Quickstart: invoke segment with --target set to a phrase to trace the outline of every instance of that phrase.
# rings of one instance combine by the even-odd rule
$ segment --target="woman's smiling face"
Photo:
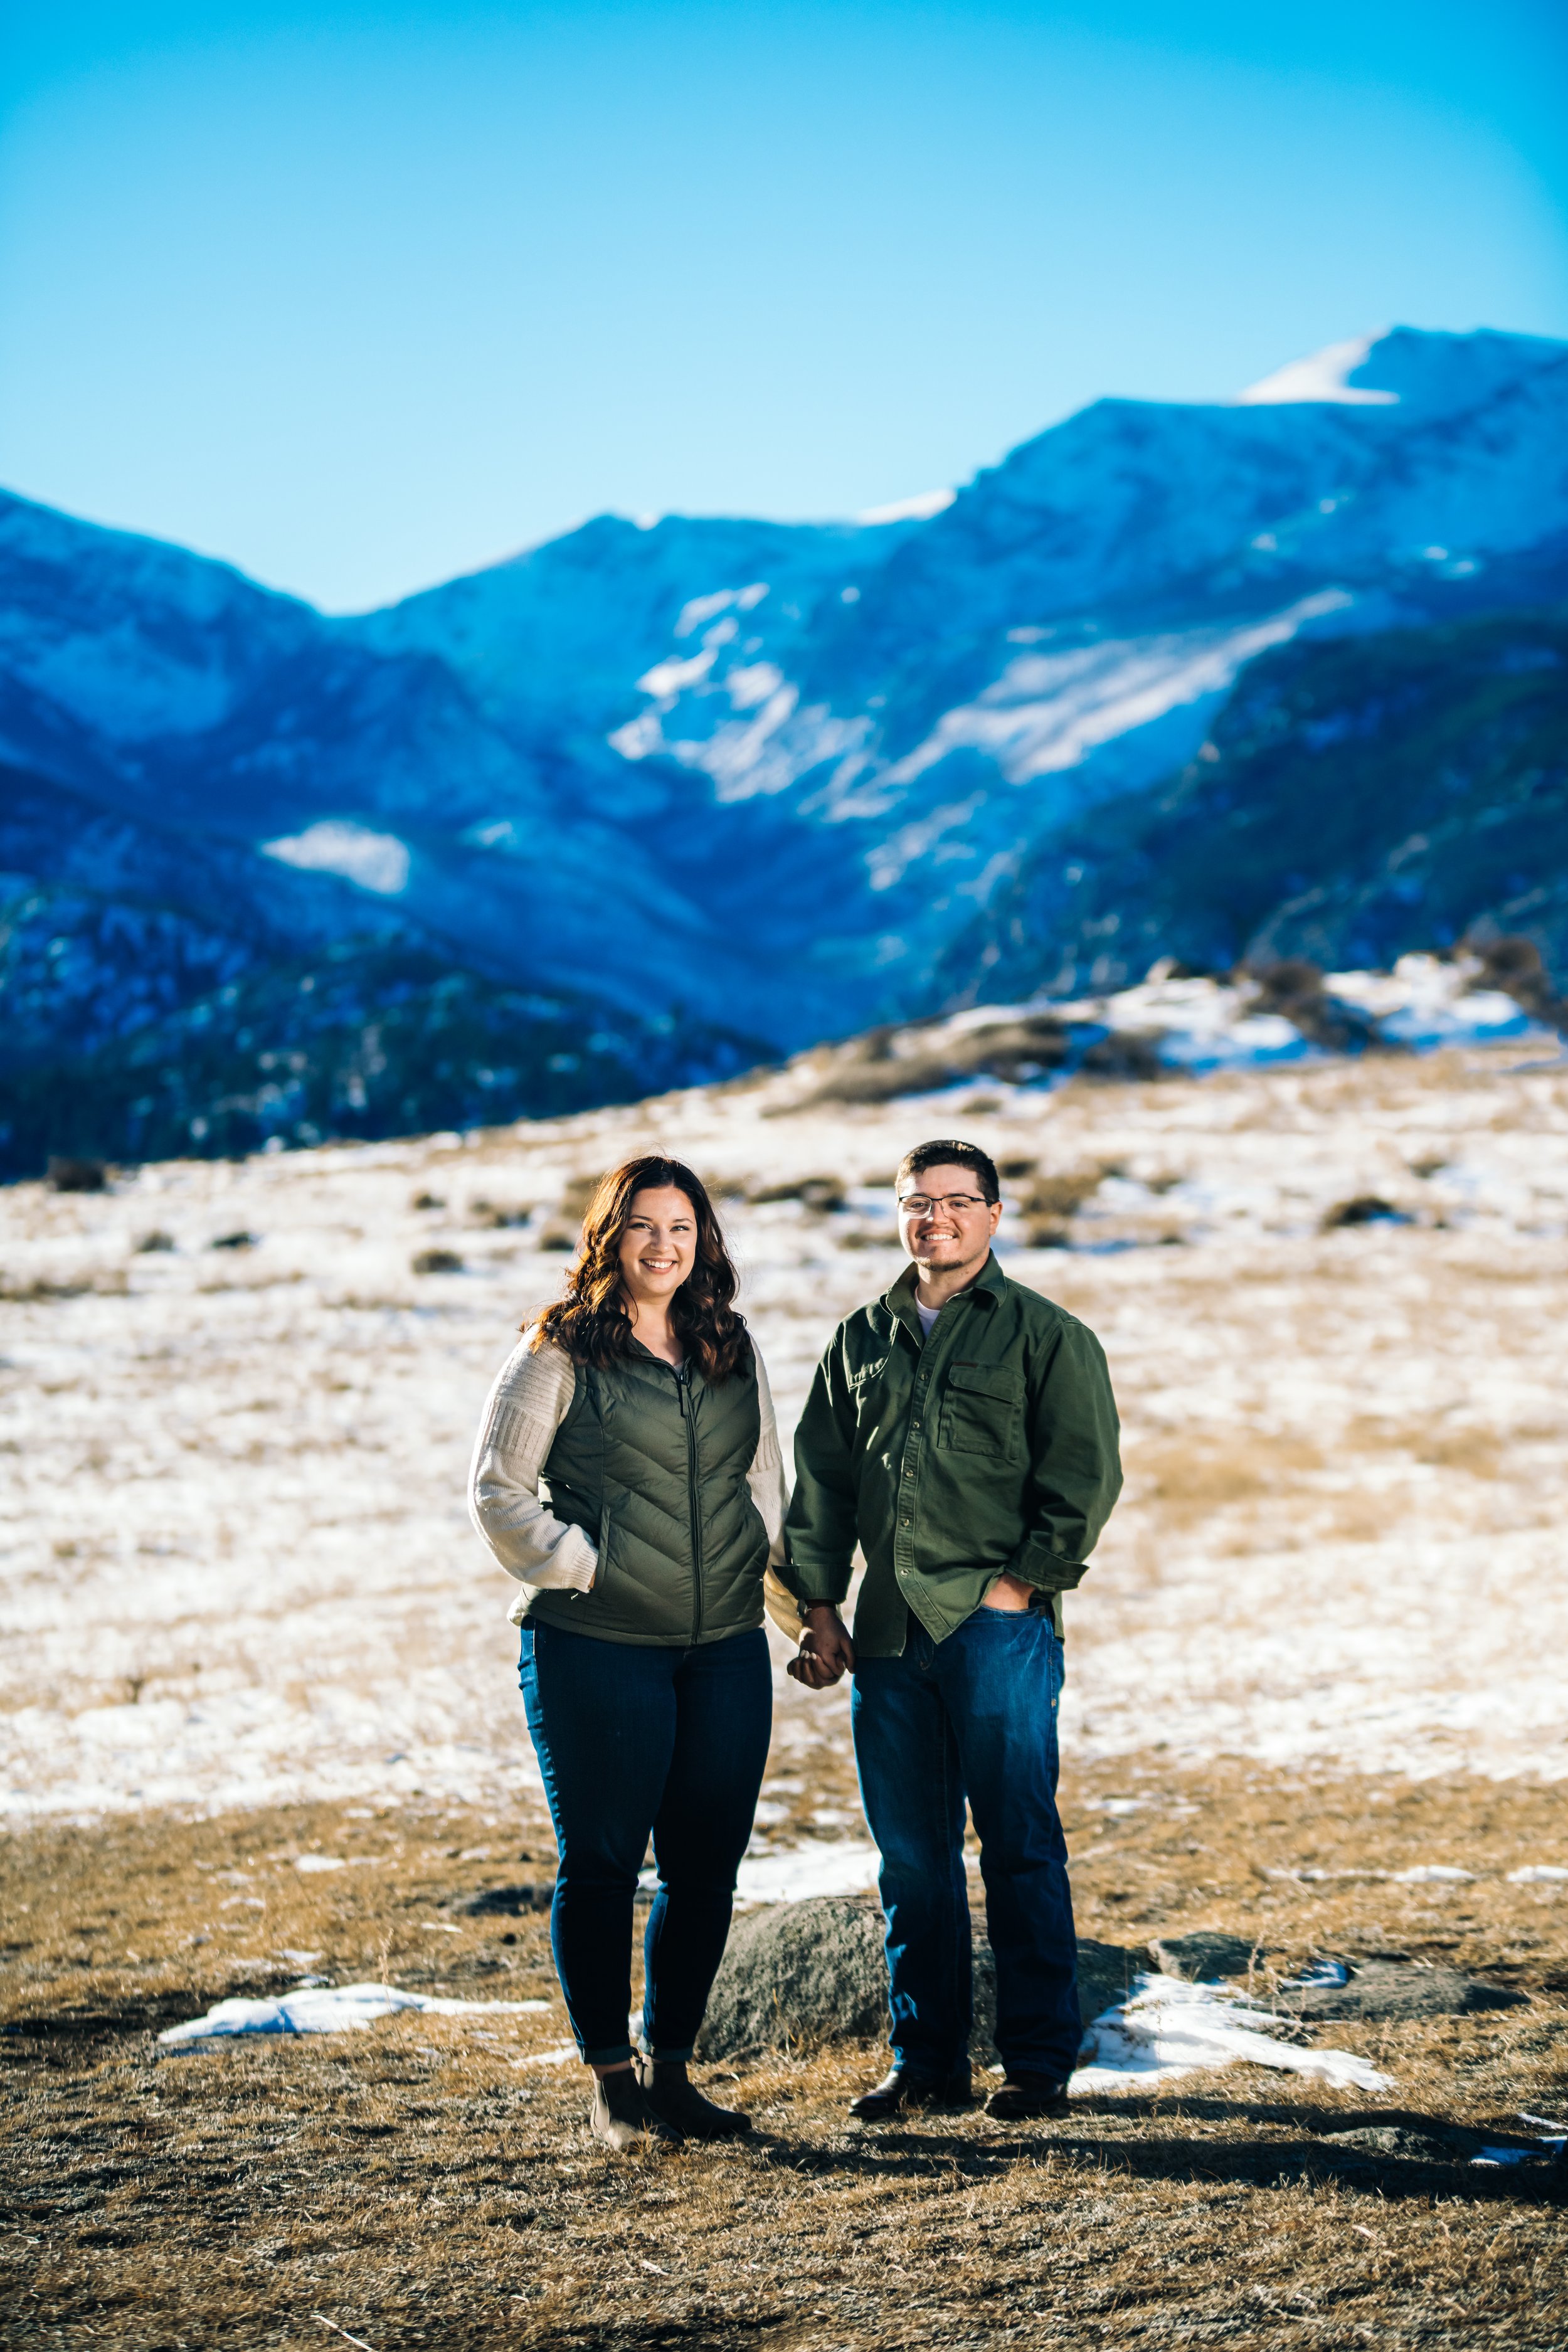
[[[618,1249],[621,1281],[629,1297],[640,1303],[665,1306],[692,1270],[696,1255],[697,1221],[692,1203],[678,1187],[640,1190],[634,1195]]]

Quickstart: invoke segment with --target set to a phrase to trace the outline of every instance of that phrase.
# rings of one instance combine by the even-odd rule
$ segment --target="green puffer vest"
[[[596,1543],[599,1567],[588,1593],[535,1592],[524,1621],[635,1645],[683,1646],[721,1641],[763,1623],[762,1581],[770,1547],[746,1481],[761,1433],[755,1369],[710,1388],[689,1363],[681,1372],[640,1347],[609,1368],[578,1367],[573,1400],[543,1466],[553,1516],[582,1527]]]

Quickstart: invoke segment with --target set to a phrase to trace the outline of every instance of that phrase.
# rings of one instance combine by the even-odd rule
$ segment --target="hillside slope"
[[[1126,985],[1162,956],[1206,971],[1300,955],[1328,967],[1385,966],[1410,950],[1450,945],[1468,932],[1529,934],[1559,970],[1568,967],[1568,607],[1278,650],[1251,667],[1195,757],[1165,789],[1094,814],[1047,840],[950,957],[946,970],[955,988],[984,973],[985,995]]]

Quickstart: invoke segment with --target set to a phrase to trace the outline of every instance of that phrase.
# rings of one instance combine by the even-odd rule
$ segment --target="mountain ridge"
[[[588,1036],[666,1020],[689,1032],[689,1067],[731,1067],[735,1036],[773,1053],[1001,990],[1026,931],[1029,969],[1082,980],[1081,923],[1040,878],[1080,841],[1110,919],[1160,953],[1178,918],[1141,878],[1144,818],[1205,751],[1232,700],[1294,650],[1396,639],[1551,605],[1568,593],[1568,346],[1489,331],[1452,337],[1398,328],[1297,364],[1226,404],[1101,401],[1026,442],[952,496],[893,520],[802,524],[668,516],[648,529],[612,516],[371,614],[329,618],[216,562],[0,495],[0,971],[9,1014],[0,1073],[68,1068],[210,996],[206,979],[261,992],[264,970],[341,951],[366,973],[410,958],[471,975],[478,1002],[560,1001]],[[1446,885],[1442,923],[1462,923],[1462,858]],[[1541,901],[1539,943],[1559,953],[1558,918]]]

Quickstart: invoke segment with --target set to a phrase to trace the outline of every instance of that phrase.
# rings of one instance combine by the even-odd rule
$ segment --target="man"
[[[1058,1709],[1063,1675],[1060,1593],[1076,1586],[1121,1487],[1117,1415],[1103,1352],[1092,1333],[1060,1308],[1004,1276],[990,1248],[1002,1213],[997,1172],[988,1155],[970,1144],[942,1139],[911,1150],[898,1171],[900,1234],[912,1263],[884,1295],[842,1322],[822,1359],[795,1440],[797,1484],[786,1523],[787,1569],[805,1627],[791,1674],[813,1689],[856,1674],[852,1717],[863,1804],[878,1848],[890,1985],[892,2071],[849,2110],[865,2121],[970,2096],[971,1939],[963,1843],[966,1797],[979,1834],[989,1934],[997,1970],[997,2047],[1006,2073],[987,2110],[1009,2121],[1060,2112],[1080,2041],[1075,1937],[1065,1845],[1056,1806]],[[840,1617],[858,1538],[868,1562],[852,1640]]]

